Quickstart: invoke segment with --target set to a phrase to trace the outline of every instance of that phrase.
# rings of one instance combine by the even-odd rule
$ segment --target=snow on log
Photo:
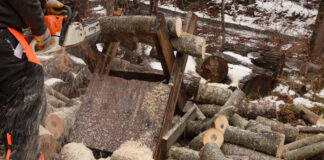
[[[227,159],[222,152],[220,148],[217,144],[213,143],[207,143],[201,150],[199,153],[200,157],[201,160],[227,160]]]
[[[258,122],[264,125],[271,127],[271,130],[281,133],[285,135],[285,138],[286,142],[291,142],[296,141],[297,138],[299,134],[299,132],[298,128],[291,126],[292,125],[282,123],[278,121],[272,120],[262,117],[258,116],[256,120]]]
[[[202,58],[203,59],[205,58],[206,48],[206,41],[204,38],[197,36],[184,32],[183,33],[179,38],[177,38],[171,39],[171,43],[175,50],[176,50],[184,54],[190,55],[194,57]]]
[[[60,160],[96,160],[91,150],[86,147],[86,146],[81,143],[68,143],[70,144],[66,144],[62,149],[60,153]]]
[[[290,151],[286,152],[283,154],[283,158],[286,160],[300,160],[309,158],[315,156],[324,152],[324,141],[323,141],[312,144]]]
[[[249,119],[256,119],[258,115],[259,116],[260,116],[268,118],[277,118],[277,107],[275,103],[270,103],[266,102],[262,103],[248,103],[244,102],[241,105],[237,106],[236,106],[238,110],[237,113],[238,114],[243,117],[245,117]]]
[[[248,148],[252,149],[272,155],[276,156],[277,157],[281,157],[283,150],[285,137],[283,134],[276,132],[266,132],[258,133],[240,129],[236,127],[233,127],[229,126],[226,130],[226,131],[224,135],[225,142],[233,143],[236,144],[244,146]]]
[[[318,134],[313,136],[312,136],[304,138],[305,139],[298,140],[294,142],[287,144],[284,146],[284,152],[287,152],[293,150],[309,145],[319,142],[324,141],[324,134]]]
[[[41,125],[39,127],[39,148],[42,153],[43,154],[45,159],[52,159],[54,156],[56,152],[56,140],[51,132],[50,132]]]
[[[112,155],[110,160],[153,160],[153,152],[146,146],[138,142],[132,141],[128,141],[124,143],[112,154]]]
[[[225,155],[236,155],[245,156],[249,156],[250,160],[280,160],[282,159],[271,156],[267,154],[262,153],[251,149],[245,148],[241,146],[233,144],[228,143],[224,143],[221,149]]]
[[[324,119],[322,118],[318,115],[306,108],[302,105],[292,105],[290,108],[292,111],[299,115],[306,120],[315,125],[324,125]]]
[[[230,124],[239,128],[244,129],[245,129],[246,125],[247,126],[249,122],[245,119],[241,117],[241,116],[236,113],[229,119]]]
[[[199,152],[197,151],[192,150],[184,147],[180,147],[172,146],[169,151],[168,154],[169,158],[171,158],[179,160],[197,160],[201,159],[199,157]]]

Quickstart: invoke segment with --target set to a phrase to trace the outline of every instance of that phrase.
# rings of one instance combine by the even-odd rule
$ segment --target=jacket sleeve
[[[16,11],[22,19],[27,26],[31,28],[32,33],[35,35],[40,35],[44,33],[45,33],[47,27],[46,26],[44,20],[44,15],[42,11],[41,5],[41,1],[39,0],[8,0],[8,1]]]

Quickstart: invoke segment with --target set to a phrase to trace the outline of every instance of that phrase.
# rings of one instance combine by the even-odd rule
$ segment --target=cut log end
[[[53,158],[56,150],[56,139],[54,137],[52,133],[51,133],[42,126],[40,126],[39,131],[39,148],[42,153],[46,159],[49,159]]]
[[[320,119],[318,119],[316,123],[316,125],[324,125],[324,119],[322,118]]]
[[[57,139],[62,136],[62,135],[64,131],[64,123],[59,116],[58,116],[54,114],[51,114],[47,116],[45,120],[45,125],[46,129],[48,129],[53,135],[56,139]]]
[[[213,128],[208,130],[207,130],[204,135],[203,138],[203,144],[206,145],[208,143],[214,143],[218,145],[220,148],[224,142],[224,138],[223,134],[218,130]]]
[[[179,37],[182,35],[182,22],[181,18],[177,17],[176,20],[175,26],[176,36]]]
[[[216,130],[217,129],[223,134],[224,134],[226,129],[229,125],[228,119],[223,115],[219,115],[221,116],[218,116],[216,120],[214,122]]]
[[[226,77],[228,73],[228,66],[227,62],[223,59],[219,57],[215,56],[211,56],[206,59],[201,66],[201,68],[202,74],[201,72],[202,77],[209,81],[210,82],[215,82],[217,83],[223,81]]]

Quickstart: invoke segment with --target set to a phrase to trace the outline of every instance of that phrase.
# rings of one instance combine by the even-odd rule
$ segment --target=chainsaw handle
[[[63,45],[65,38],[66,33],[68,28],[72,21],[72,10],[69,6],[65,5],[64,8],[67,12],[67,18],[63,25],[60,35],[59,44],[60,46],[64,46]]]

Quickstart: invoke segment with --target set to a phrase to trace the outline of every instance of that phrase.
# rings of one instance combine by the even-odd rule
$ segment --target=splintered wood
[[[91,84],[90,85],[92,92],[88,92],[79,112],[72,133],[70,137],[70,141],[77,142],[81,142],[92,148],[112,152],[118,148],[123,143],[129,140],[136,140],[147,146],[155,151],[157,142],[159,139],[161,126],[168,100],[170,89],[167,85],[161,83],[157,83],[133,80],[125,80],[120,78],[95,75]]]

